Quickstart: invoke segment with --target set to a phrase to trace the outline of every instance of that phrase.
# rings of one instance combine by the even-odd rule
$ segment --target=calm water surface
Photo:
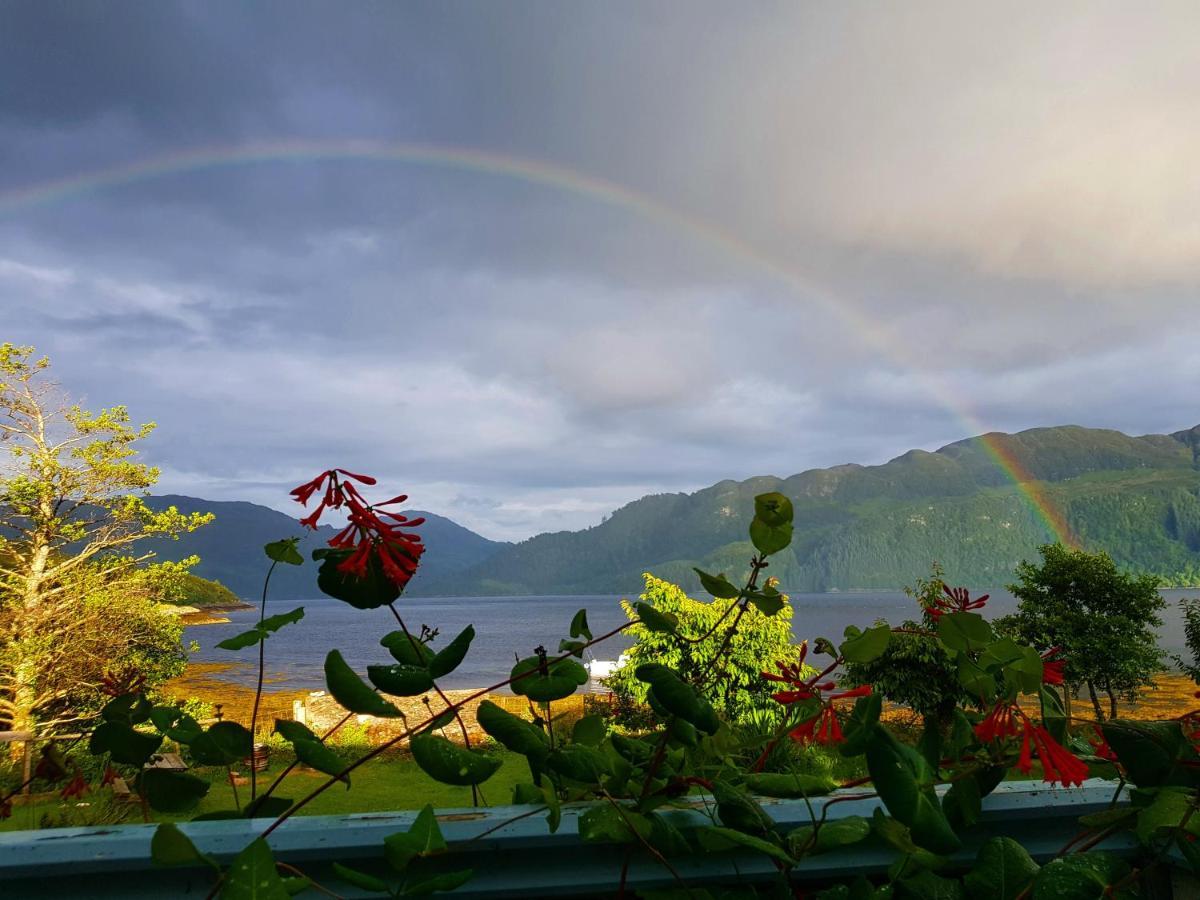
[[[579,608],[586,608],[592,633],[599,635],[625,622],[618,596],[542,596],[402,599],[397,605],[411,630],[425,624],[440,629],[439,644],[449,640],[470,623],[474,625],[478,635],[463,665],[439,682],[445,688],[477,688],[505,679],[514,661],[514,652],[527,657],[539,643],[553,652],[567,635],[571,618]],[[394,662],[378,639],[397,627],[388,609],[359,610],[328,597],[305,601],[268,603],[268,616],[304,605],[305,619],[278,632],[267,641],[267,671],[273,687],[299,690],[324,688],[323,661],[329,649],[337,648],[361,673],[367,664]],[[881,617],[895,624],[906,618],[916,618],[915,603],[901,592],[793,594],[793,633],[797,641],[824,635],[838,642],[847,624],[868,625]],[[232,652],[215,648],[216,643],[251,627],[257,619],[257,609],[228,612],[230,623],[188,627],[183,639],[197,642],[201,648],[191,659],[201,662],[241,662],[220,676],[240,683],[253,684],[255,648]],[[1159,642],[1169,652],[1184,652],[1182,623],[1177,600],[1199,594],[1196,590],[1162,591],[1168,602]],[[990,618],[1016,611],[1016,600],[1005,591],[993,591],[985,612]],[[631,642],[622,634],[594,648],[596,658],[614,660]]]

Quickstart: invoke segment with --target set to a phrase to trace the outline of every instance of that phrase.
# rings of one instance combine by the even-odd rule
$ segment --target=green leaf
[[[555,749],[547,758],[546,765],[551,771],[578,783],[588,785],[598,785],[605,778],[613,774],[612,762],[604,753],[594,748],[578,743]]]
[[[158,706],[153,708],[150,714],[150,720],[154,726],[168,738],[183,744],[188,744],[203,732],[203,727],[193,718],[176,707]]]
[[[749,535],[754,546],[762,555],[767,556],[780,552],[789,546],[793,537],[793,526],[790,522],[782,525],[770,525],[758,518],[754,518],[749,527]]]
[[[886,815],[882,809],[876,808],[871,821],[872,832],[884,842],[919,866],[932,869],[940,868],[946,864],[946,858],[933,853],[915,843],[910,828],[893,818]]]
[[[731,828],[716,826],[702,826],[694,832],[702,848],[716,852],[742,847],[757,851],[780,861],[789,866],[795,865],[796,861],[781,847],[767,840]]]
[[[619,810],[609,803],[597,803],[581,816],[578,821],[578,831],[581,839],[587,843],[630,843],[636,841],[639,836],[644,839],[650,834],[652,827],[651,822],[628,806]]]
[[[1197,778],[1193,764],[1200,760],[1184,734],[1178,721],[1145,722],[1124,720],[1111,720],[1100,724],[1105,739],[1132,782],[1142,788],[1170,785],[1196,786]]]
[[[755,518],[771,526],[780,526],[792,523],[794,515],[792,502],[787,496],[779,492],[768,492],[755,497]]]
[[[390,865],[398,872],[403,872],[413,858],[434,856],[445,852],[447,847],[431,805],[427,803],[418,814],[408,831],[387,836],[384,840],[385,857]]]
[[[962,900],[964,895],[961,884],[955,879],[951,879],[940,876],[928,870],[923,870],[894,882],[896,900]]]
[[[889,813],[903,824],[911,828],[915,839],[926,849],[939,854],[950,853],[960,848],[961,842],[946,820],[932,788],[933,772],[923,757],[912,748],[901,743],[884,728],[874,725],[874,734],[866,745],[866,762],[875,788]]]
[[[113,721],[106,721],[97,726],[89,739],[89,750],[94,756],[108,752],[114,762],[140,767],[144,765],[158,749],[163,740],[162,735],[139,732],[129,724]]]
[[[345,661],[338,650],[331,650],[325,660],[324,668],[327,686],[334,699],[344,708],[353,713],[364,714],[380,717],[398,717],[401,713],[394,705],[384,699],[364,683]]]
[[[389,695],[408,697],[421,695],[432,689],[434,685],[433,677],[427,668],[409,665],[398,664],[393,666],[371,665],[367,667],[368,680],[380,691]]]
[[[837,787],[837,782],[825,775],[778,773],[751,773],[745,777],[745,788],[755,794],[778,798],[798,799],[825,795]]]
[[[569,635],[572,639],[582,637],[589,641],[593,640],[593,635],[589,628],[587,618],[587,613],[586,609],[580,609],[574,616],[570,624]]]
[[[312,879],[302,876],[287,876],[282,878],[283,885],[289,896],[294,896],[308,889],[313,884]]]
[[[1039,868],[1021,844],[1009,837],[996,837],[988,840],[980,848],[974,868],[964,877],[965,885],[971,897],[980,900],[1016,900],[1036,878]]]
[[[260,837],[252,842],[234,858],[225,877],[220,896],[221,900],[286,900],[289,895],[277,871],[271,850],[265,840]]]
[[[641,623],[652,632],[665,633],[675,633],[679,623],[678,618],[675,614],[661,612],[649,604],[639,601],[633,605]]]
[[[101,711],[101,716],[104,721],[133,725],[141,724],[149,719],[154,707],[141,693],[118,695],[106,704]]]
[[[576,640],[561,639],[558,648],[558,653],[565,653],[569,652],[577,658],[582,658],[583,653],[587,646],[587,642]]]
[[[190,743],[189,748],[194,759],[202,765],[223,766],[232,764],[250,756],[252,751],[253,739],[249,731],[242,725],[229,721],[222,721],[214,724]]]
[[[773,588],[767,588],[762,591],[753,592],[747,595],[747,599],[763,614],[769,616],[777,615],[785,605],[785,599],[783,595]]]
[[[874,733],[873,726],[879,721],[882,710],[882,695],[876,692],[857,699],[846,724],[845,733],[846,740],[842,743],[839,749],[842,755],[848,757],[856,756],[865,752],[867,742]]]
[[[219,865],[209,856],[200,852],[191,840],[174,823],[163,823],[158,825],[152,837],[150,851],[152,860],[156,865],[165,866],[207,865],[219,870]]]
[[[1114,854],[1103,852],[1076,853],[1053,860],[1041,868],[1034,881],[1033,900],[1095,900],[1107,896],[1106,890],[1130,872],[1128,865]]]
[[[299,537],[291,537],[268,543],[263,548],[267,557],[275,562],[296,566],[302,565],[304,561],[298,550]]]
[[[487,780],[500,768],[501,760],[497,757],[487,756],[469,751],[438,735],[425,733],[414,736],[409,742],[414,759],[422,770],[436,780],[443,783],[462,786],[477,785]]]
[[[304,618],[304,607],[299,607],[286,613],[279,614],[265,618],[257,627],[264,632],[272,633],[278,630],[285,625],[295,623]]]
[[[1200,820],[1191,811],[1193,795],[1191,791],[1184,789],[1163,788],[1159,790],[1150,804],[1138,811],[1135,831],[1140,841],[1147,846],[1164,831],[1178,829],[1186,818],[1185,831],[1193,835],[1200,834]]]
[[[713,790],[714,798],[717,802],[717,817],[723,825],[744,833],[758,835],[765,835],[774,829],[774,821],[759,803],[743,791],[725,782],[719,780],[714,783]]]
[[[1022,693],[1035,693],[1042,687],[1043,669],[1043,661],[1037,651],[1031,647],[1021,647],[1021,658],[1010,663],[1005,667],[1005,671],[1012,679]]]
[[[319,739],[306,739],[302,738],[292,742],[293,749],[300,762],[322,773],[338,777],[349,789],[350,785],[350,779],[348,775],[342,774],[346,766],[342,759],[331,749]]]
[[[740,593],[739,589],[728,581],[723,572],[715,576],[693,567],[699,578],[704,589],[713,596],[722,599],[733,599],[738,597]]]
[[[436,653],[429,663],[428,668],[431,676],[436,679],[444,676],[455,670],[464,658],[475,635],[473,625],[469,625],[444,648]]]
[[[672,669],[657,663],[648,663],[638,667],[635,672],[637,679],[651,685],[655,698],[669,713],[689,722],[708,735],[715,735],[721,724],[711,705],[697,694],[694,688],[683,680]]]
[[[186,812],[194,808],[208,792],[210,788],[209,782],[190,774],[162,769],[145,769],[139,773],[136,783],[138,792],[155,811],[170,813]]]
[[[586,684],[589,678],[587,670],[578,662],[571,658],[547,661],[545,674],[540,673],[542,662],[536,655],[519,661],[510,672],[511,688],[515,694],[526,696],[536,702],[544,703],[562,699],[574,693],[580,685]]]
[[[285,740],[292,742],[299,740],[320,740],[317,735],[302,723],[292,720],[275,719],[275,732],[281,735]]]
[[[489,700],[483,700],[476,711],[476,720],[485,732],[509,750],[528,757],[540,766],[548,755],[550,751],[548,738],[541,728],[505,710]]]
[[[251,646],[256,645],[266,636],[256,629],[252,629],[221,641],[216,644],[217,648],[233,651],[244,649]]]
[[[400,896],[406,897],[413,896],[425,896],[437,892],[453,891],[470,881],[474,874],[474,869],[467,869],[438,874],[406,885]]]
[[[595,747],[601,744],[607,733],[607,727],[603,716],[595,713],[581,717],[575,724],[572,730],[572,742]]]
[[[857,635],[850,637],[841,644],[839,649],[841,654],[847,662],[857,664],[868,663],[880,657],[887,649],[891,636],[891,629],[889,625],[883,624],[863,631]]]
[[[391,893],[391,889],[387,882],[372,875],[367,874],[334,861],[332,865],[334,873],[340,878],[350,884],[361,889],[377,893]]]
[[[402,591],[383,571],[382,566],[376,554],[372,554],[367,565],[365,577],[360,578],[355,575],[341,572],[337,567],[356,551],[327,549],[320,557],[321,565],[318,571],[318,588],[324,593],[359,609],[374,609],[391,603],[399,597]]]
[[[983,617],[976,613],[960,611],[942,615],[937,622],[937,633],[942,642],[951,650],[964,651],[979,651],[995,639],[991,627]]]
[[[393,657],[401,664],[427,668],[435,654],[426,643],[420,641],[401,630],[397,630],[389,633],[380,640],[380,644],[389,650]]]
[[[871,821],[861,816],[850,816],[843,818],[824,822],[816,833],[816,842],[812,842],[813,829],[811,825],[798,828],[789,833],[787,840],[788,846],[793,856],[799,857],[807,849],[823,852],[858,843],[867,838],[871,832]]]

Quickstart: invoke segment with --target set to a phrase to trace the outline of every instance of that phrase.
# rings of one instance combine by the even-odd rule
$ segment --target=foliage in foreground
[[[546,714],[531,722],[484,701],[476,717],[490,737],[526,761],[529,777],[515,785],[512,798],[557,831],[564,801],[586,801],[577,825],[583,842],[618,846],[623,860],[651,859],[676,880],[673,896],[720,896],[721,887],[687,885],[672,860],[695,854],[752,853],[767,859],[778,873],[775,884],[737,886],[738,897],[784,892],[803,859],[873,840],[891,848],[895,859],[884,877],[824,886],[826,898],[1136,896],[1145,873],[1175,852],[1200,869],[1192,817],[1200,786],[1199,715],[1158,723],[1110,721],[1072,736],[1060,694],[1065,660],[997,633],[978,611],[986,600],[946,585],[929,595],[920,635],[940,645],[968,702],[929,724],[916,747],[902,742],[879,722],[884,696],[874,685],[838,682],[848,666],[869,666],[887,653],[894,637],[889,625],[847,629],[840,641],[817,635],[761,676],[780,712],[776,730],[747,744],[718,712],[731,644],[754,610],[768,619],[780,616],[788,600],[760,575],[792,538],[792,503],[780,493],[759,495],[749,534],[755,550],[746,582],[737,586],[721,575],[697,573],[719,611],[709,627],[719,645],[682,667],[643,661],[633,671],[655,716],[645,734],[612,733],[600,715],[584,716],[567,735],[553,729],[547,706],[576,692],[588,677],[578,660],[588,648],[631,626],[594,636],[582,609],[568,625],[556,653],[539,646],[517,661],[504,683]],[[398,627],[380,638],[396,662],[367,668],[365,681],[334,648],[325,660],[326,687],[348,713],[401,718],[389,697],[423,695],[462,663],[477,636],[472,626],[451,638],[408,626],[396,602],[424,552],[413,520],[391,510],[404,496],[371,505],[356,485],[373,486],[370,477],[332,469],[292,493],[302,502],[321,498],[306,522],[314,527],[327,508],[345,513],[348,524],[316,558],[320,590],[359,609],[390,608]],[[400,735],[349,764],[332,751],[328,739],[295,722],[276,721],[277,730],[304,763],[329,775],[320,789],[297,801],[275,795],[279,780],[261,790],[252,780],[249,803],[202,817],[272,819],[227,868],[209,859],[173,824],[158,827],[152,850],[157,863],[211,869],[215,892],[226,898],[287,895],[311,888],[308,878],[276,862],[269,844],[272,833],[328,787],[352,784],[361,765],[390,747],[406,743],[419,767],[441,783],[476,788],[495,776],[501,761],[470,746],[459,703],[446,702],[421,722],[405,721]],[[117,685],[90,738],[90,750],[130,777],[152,808],[177,812],[196,808],[208,785],[188,774],[141,768],[169,737],[204,765],[229,765],[249,754],[255,722],[202,724],[176,709],[152,704],[134,682]],[[1082,821],[1085,832],[1045,866],[1038,866],[1016,839],[1003,837],[986,841],[966,871],[952,862],[980,817],[983,800],[1011,770],[1032,775],[1036,765],[1049,783],[1077,787],[1091,774],[1116,774],[1137,788],[1136,801]],[[361,890],[394,897],[424,895],[469,884],[474,872],[457,862],[429,807],[407,829],[386,838],[380,854],[392,871],[386,876],[339,864],[335,877]],[[780,745],[821,746],[865,759],[869,779],[856,785],[881,801],[871,816],[826,817],[835,780],[795,770],[768,771],[767,762]],[[302,608],[267,616],[265,593],[259,623],[251,630],[221,643],[230,650],[256,649],[261,663],[267,647],[304,614]],[[644,601],[634,607],[637,626],[681,644],[694,645],[672,613]],[[763,797],[803,798],[812,814],[809,824],[784,832],[759,800]],[[1086,847],[1121,829],[1135,834],[1145,851],[1130,861]],[[705,802],[703,823],[680,827],[664,814],[699,790]],[[267,545],[271,567],[303,564],[293,540]],[[60,768],[66,794],[87,789],[49,754],[38,769]],[[442,732],[459,726],[466,746],[451,743]]]

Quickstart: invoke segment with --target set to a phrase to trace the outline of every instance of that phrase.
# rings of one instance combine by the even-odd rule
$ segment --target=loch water
[[[410,630],[426,625],[440,629],[439,644],[448,640],[472,623],[478,635],[462,666],[438,682],[447,689],[483,687],[505,679],[517,655],[528,657],[539,644],[554,652],[566,634],[575,611],[586,608],[592,633],[599,635],[627,621],[617,596],[525,596],[519,597],[403,598],[396,604]],[[388,664],[394,662],[378,639],[398,627],[389,609],[359,610],[329,597],[298,601],[270,601],[268,616],[303,606],[306,614],[299,623],[284,627],[266,642],[267,676],[271,689],[316,690],[324,687],[323,662],[328,650],[336,648],[361,673],[368,664]],[[847,625],[867,626],[882,618],[894,624],[917,616],[914,602],[902,592],[793,593],[793,633],[797,641],[824,636],[839,641]],[[258,616],[257,608],[228,612],[229,623],[187,627],[183,641],[200,645],[191,658],[197,662],[236,664],[214,676],[252,686],[254,678],[255,647],[233,652],[217,648],[216,643],[252,627]],[[1159,640],[1166,652],[1185,654],[1179,598],[1199,596],[1198,590],[1163,590],[1167,603]],[[1017,600],[1004,590],[995,590],[983,612],[990,618],[1014,612]],[[630,642],[623,633],[593,648],[594,658],[614,661]]]

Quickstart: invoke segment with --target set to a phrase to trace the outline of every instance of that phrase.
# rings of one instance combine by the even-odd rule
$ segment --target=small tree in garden
[[[1200,598],[1180,600],[1180,606],[1184,621],[1184,639],[1191,661],[1186,661],[1176,654],[1172,655],[1172,659],[1181,670],[1200,686]]]
[[[929,578],[918,578],[915,586],[905,587],[905,593],[917,601],[922,613],[921,621],[906,620],[895,630],[885,652],[870,663],[846,665],[846,675],[849,682],[855,684],[871,684],[891,700],[909,707],[940,729],[948,726],[955,708],[970,699],[957,676],[954,657],[936,636],[936,612],[944,601],[947,588],[943,568],[935,561]]]
[[[8,458],[0,467],[0,722],[17,731],[75,719],[89,696],[95,699],[105,669],[134,662],[143,667],[142,677],[161,680],[179,669],[178,625],[151,605],[177,574],[177,565],[147,570],[148,554],[137,555],[136,543],[150,536],[175,536],[209,522],[211,515],[150,511],[141,498],[157,479],[159,470],[136,461],[135,443],[149,434],[154,425],[133,426],[123,406],[92,413],[63,399],[57,386],[48,379],[49,360],[35,357],[34,349],[5,343],[0,350],[0,448]]]
[[[645,704],[649,687],[635,675],[639,666],[649,663],[663,664],[690,677],[701,674],[704,667],[709,666],[718,650],[722,651],[722,677],[711,693],[715,707],[730,723],[743,720],[752,712],[773,709],[770,686],[761,679],[761,672],[777,663],[790,661],[796,653],[791,632],[792,607],[783,604],[776,615],[767,615],[753,607],[746,611],[733,638],[727,637],[728,615],[738,598],[716,598],[706,602],[692,599],[678,586],[645,572],[645,590],[637,603],[622,600],[622,607],[632,623],[628,631],[635,641],[625,655],[625,662],[606,682],[622,703]],[[645,621],[640,611],[648,609],[668,618],[674,627],[668,632]]]
[[[1116,718],[1118,698],[1135,699],[1139,691],[1150,684],[1163,663],[1154,628],[1161,624],[1158,614],[1165,606],[1156,576],[1121,572],[1108,554],[1069,549],[1058,543],[1040,547],[1041,565],[1023,561],[1016,570],[1018,581],[1008,588],[1021,601],[1013,620],[999,624],[1024,640],[1043,648],[1059,648],[1066,662],[1062,673],[1071,693],[1085,685],[1097,719]],[[1107,710],[1101,705],[1100,693],[1107,695]]]

